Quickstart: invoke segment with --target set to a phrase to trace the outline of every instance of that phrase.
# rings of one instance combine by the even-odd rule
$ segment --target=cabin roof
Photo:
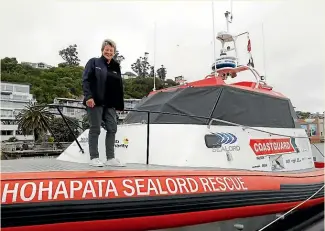
[[[236,88],[242,89],[269,95],[282,98],[287,98],[286,96],[269,88],[264,88],[260,84],[258,88],[255,88],[256,84],[255,82],[244,81],[231,84],[226,84],[221,78],[209,77],[211,78],[206,78],[201,80],[190,82],[186,84],[154,91],[150,92],[149,95],[155,94],[159,92],[173,91],[180,88],[195,87],[199,87],[218,86],[222,86],[224,85]]]

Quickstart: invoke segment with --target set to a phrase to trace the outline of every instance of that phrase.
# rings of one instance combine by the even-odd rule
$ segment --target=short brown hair
[[[101,50],[102,52],[104,50],[105,46],[109,45],[113,47],[115,52],[116,50],[116,44],[113,40],[109,39],[105,39],[102,43]]]

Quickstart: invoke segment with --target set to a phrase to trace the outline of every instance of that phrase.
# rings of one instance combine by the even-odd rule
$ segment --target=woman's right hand
[[[93,99],[91,99],[93,98],[89,99],[86,101],[86,105],[91,108],[93,108],[95,105],[95,103]]]

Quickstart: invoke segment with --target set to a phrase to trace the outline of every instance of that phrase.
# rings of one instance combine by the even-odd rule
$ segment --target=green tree
[[[166,79],[167,71],[165,67],[163,66],[165,65],[161,65],[161,66],[157,71],[157,75],[160,79],[164,81]]]
[[[131,69],[137,74],[137,76],[141,77],[143,76],[142,72],[141,57],[139,58],[131,65]]]
[[[154,66],[150,66],[150,72],[149,77],[155,77],[154,74],[155,74],[155,70]]]
[[[33,132],[34,137],[35,141],[39,140],[40,136],[44,134],[47,130],[53,116],[48,110],[44,107],[39,106],[34,103],[28,103],[25,107],[16,117],[16,118],[18,122],[18,129],[22,130],[23,134],[26,135],[30,133],[31,132]]]
[[[149,53],[145,52],[144,57],[140,57],[131,65],[131,69],[136,73],[137,73],[138,77],[148,77],[149,73],[150,65],[148,61],[148,54]]]
[[[85,67],[79,66],[72,66],[66,65],[63,67],[54,67],[50,69],[37,69],[25,64],[18,64],[17,59],[15,58],[7,58],[1,59],[1,81],[23,83],[30,84],[31,88],[31,92],[39,104],[46,104],[53,103],[54,98],[59,97],[73,98],[77,99],[82,98],[83,93],[82,88],[82,73]],[[147,95],[153,88],[153,68],[146,59],[142,58],[142,62],[139,58],[139,64],[133,64],[133,71],[137,73],[138,77],[123,80],[125,91],[124,98],[142,98]],[[177,85],[174,81],[166,78],[166,68],[164,73],[160,71],[157,71],[156,80],[156,89],[160,89]],[[134,75],[131,71],[125,73],[131,76]],[[143,78],[148,76],[152,78]]]
[[[309,112],[296,111],[296,114],[299,119],[308,119],[310,117],[311,113]]]
[[[50,125],[49,125],[55,137],[55,141],[64,142],[73,142],[74,140],[74,138],[64,121],[61,117],[54,117],[51,121]],[[75,136],[78,137],[80,132],[79,131],[78,124],[78,120],[74,118],[65,117],[67,121]]]
[[[11,58],[7,57],[3,59],[1,59],[1,71],[8,73],[13,73],[17,70],[17,66],[18,62],[16,58]]]
[[[126,98],[136,98],[140,99],[146,96],[153,90],[154,84],[154,79],[152,78],[143,78],[139,77],[137,78],[133,78],[124,80],[125,95],[123,96]],[[165,81],[160,80],[162,79],[156,78],[156,82],[155,80],[157,90],[162,89],[167,87],[176,86],[176,84],[173,80],[169,79]]]
[[[172,87],[177,85],[177,84],[174,80],[170,79],[166,79],[168,80],[164,81],[164,87],[167,88]]]
[[[125,60],[125,57],[124,56],[120,54],[118,50],[116,50],[115,55],[113,57],[114,60],[120,64],[121,64],[121,62]]]
[[[74,45],[70,45],[66,48],[59,51],[59,54],[65,62],[65,63],[58,64],[62,67],[69,66],[79,66],[80,59],[78,57],[77,45],[75,43]]]
[[[56,67],[49,69],[44,70],[35,68],[25,64],[18,64],[15,58],[5,58],[1,60],[1,81],[24,83],[31,85],[31,92],[36,98],[39,103],[44,104],[53,103],[53,99],[56,97],[79,98],[82,94],[82,86],[81,81],[82,72],[84,68],[79,66]]]

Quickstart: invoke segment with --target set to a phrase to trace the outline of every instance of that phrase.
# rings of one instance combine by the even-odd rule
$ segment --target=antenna
[[[264,23],[262,23],[262,34],[263,50],[263,58],[264,74],[264,80],[266,80],[266,63],[265,48],[265,43],[264,28]]]
[[[216,69],[217,71],[216,66],[216,58],[215,43],[215,25],[214,21],[215,23],[214,10],[214,1],[212,0],[212,17],[213,33],[213,54],[214,70],[215,70],[214,72],[215,78],[217,74]]]
[[[229,32],[229,23],[232,23],[233,16],[232,11],[233,11],[233,7],[232,0],[230,0],[230,12],[228,11],[225,12],[226,23],[227,27],[227,32]],[[230,20],[229,18],[230,15]]]
[[[153,91],[156,91],[156,70],[155,68],[156,64],[155,66],[156,62],[156,22],[155,20],[154,27],[154,63],[153,65],[154,69],[153,78],[154,78],[153,82],[154,86],[153,87]]]
[[[228,11],[225,12],[225,17],[226,21],[227,31],[220,31],[217,35],[215,34],[214,17],[214,1],[212,0],[212,12],[213,32],[213,36],[214,58],[213,68],[214,72],[214,76],[217,77],[217,69],[228,67],[236,67],[238,62],[237,57],[237,51],[235,37],[231,34],[229,32],[229,23],[232,23],[233,16],[232,13],[232,0],[230,0],[230,12]],[[221,42],[222,46],[222,48],[220,51],[220,57],[216,59],[215,50],[215,39],[217,39]],[[231,50],[235,50],[236,54],[236,57],[232,57],[227,55],[227,52],[233,51]],[[229,42],[233,42],[234,46],[234,48],[230,48],[230,46],[225,47],[225,44]]]

